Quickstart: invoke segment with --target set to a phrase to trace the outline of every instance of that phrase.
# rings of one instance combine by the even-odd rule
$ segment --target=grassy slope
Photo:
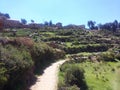
[[[120,71],[118,68],[117,70],[117,65],[120,65],[119,63],[115,63],[111,62],[105,63],[99,64],[101,63],[95,63],[86,62],[77,64],[75,64],[79,67],[85,68],[84,69],[86,73],[85,74],[86,81],[88,85],[90,88],[90,90],[119,90],[120,86],[120,81],[119,77]],[[89,42],[89,44],[94,45],[100,45],[96,43],[91,43],[88,41],[93,41],[95,37],[95,35],[103,37],[102,34],[90,32],[85,34],[86,35],[77,34],[77,32],[84,32],[82,31],[75,31],[74,33],[80,37],[75,37],[77,36],[73,35],[74,39],[74,41],[76,40],[80,42],[84,41],[85,42]],[[39,31],[40,35],[40,37],[38,36],[34,36],[37,37],[39,39],[45,39],[49,38],[48,39],[52,37],[68,37],[70,36],[57,35],[56,33],[60,31],[53,32],[47,31],[45,32]],[[27,36],[32,33],[36,31],[32,30],[34,31],[21,29],[17,31],[17,36]],[[65,42],[66,46],[69,47],[73,47],[73,46],[75,47],[89,45],[87,44],[80,44],[71,46],[73,42]],[[59,77],[60,77],[60,81],[63,85],[64,83],[64,73],[60,72]],[[94,37],[93,40],[91,39],[87,41],[86,37],[88,36],[89,37]],[[4,37],[5,36],[8,36],[12,34],[13,33],[5,33]],[[87,52],[86,54],[86,52],[83,54],[88,55],[92,53]],[[116,69],[114,72],[114,67]],[[102,39],[106,39],[107,38],[102,38]],[[114,37],[112,36],[112,38],[116,38]],[[101,38],[99,38],[100,39],[101,41]],[[80,54],[82,53],[77,53]],[[112,69],[113,71],[111,71]],[[81,40],[78,40],[79,39]]]
[[[98,63],[93,63],[87,62],[89,63],[84,63],[79,65],[83,68],[84,68],[85,72],[85,78],[87,83],[90,90],[112,90],[111,84],[112,86],[111,82],[114,76],[113,72],[114,73],[115,72],[110,71],[115,67],[110,65],[112,64],[110,63],[103,64],[102,62],[102,64]]]
[[[73,66],[77,66],[84,69],[85,71],[85,80],[89,88],[89,90],[119,90],[120,84],[120,75],[119,77],[120,72],[119,65],[120,67],[120,62],[118,63],[113,62],[97,63],[88,62],[84,62],[82,63],[74,64],[70,64]],[[64,74],[65,73],[61,72],[59,74],[59,85],[65,86],[63,85],[65,85],[64,78]]]

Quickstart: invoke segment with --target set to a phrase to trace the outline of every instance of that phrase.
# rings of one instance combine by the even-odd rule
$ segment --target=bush
[[[42,73],[44,68],[52,63],[56,59],[63,58],[65,56],[65,52],[61,50],[55,50],[51,47],[50,47],[44,43],[35,43],[29,38],[25,38],[19,37],[21,38],[17,38],[10,40],[10,39],[5,42],[5,43],[0,44],[0,90],[3,88],[5,90],[19,90],[26,89],[26,86],[30,86],[33,82],[34,79],[35,81],[34,73],[36,74],[40,74]],[[3,64],[1,67],[1,63]]]
[[[65,57],[65,52],[64,51],[59,49],[55,49],[54,52],[54,59],[60,59]]]
[[[119,60],[120,60],[120,53],[116,55],[115,54],[115,58]]]
[[[16,45],[21,46],[22,45],[27,47],[28,48],[32,48],[34,44],[33,40],[29,38],[25,37],[17,37],[19,38],[15,38],[12,43]]]
[[[75,85],[70,87],[69,87],[65,90],[80,90],[80,88],[79,88]]]
[[[75,66],[74,67],[70,67],[66,70],[65,77],[65,82],[67,86],[70,86],[77,85],[77,87],[78,87],[82,90],[87,90],[87,88],[86,83],[84,79],[86,79],[84,77],[84,73],[83,69],[78,68],[80,67]]]
[[[7,69],[6,74],[7,72],[7,81],[5,85],[4,86],[4,90],[18,90],[19,87],[19,89],[26,88],[24,87],[30,83],[30,81],[29,83],[31,76],[32,73],[29,71],[31,71],[33,66],[33,62],[31,56],[29,52],[23,49],[23,47],[19,47],[19,49],[14,47],[10,45],[5,45],[7,46],[1,47],[1,62],[4,63],[5,68]]]
[[[48,65],[52,62],[53,62],[54,58],[54,52],[53,48],[52,48],[47,45],[43,43],[36,43],[35,45],[34,43],[33,49],[31,51],[31,55],[35,65],[33,66],[35,66],[35,70],[33,71],[37,74],[40,74],[44,71],[40,71],[42,70]]]
[[[33,63],[30,53],[22,49],[21,50],[14,47],[10,45],[9,45],[5,46],[5,47],[0,50],[2,50],[1,53],[1,59],[3,63],[4,61],[6,68],[14,70],[12,69],[13,67],[15,71],[16,68],[16,70],[18,69],[22,69],[31,67],[33,64]],[[22,46],[21,48],[23,48]]]
[[[106,61],[110,61],[114,62],[115,60],[115,54],[111,52],[107,52],[102,54],[97,58],[100,60]]]
[[[7,75],[6,74],[7,70],[4,66],[4,63],[0,63],[0,90],[2,90],[7,81]]]

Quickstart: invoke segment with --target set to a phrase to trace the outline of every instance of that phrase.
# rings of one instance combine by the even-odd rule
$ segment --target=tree
[[[120,28],[120,23],[119,21],[118,28]]]
[[[0,16],[2,16],[2,18],[7,19],[11,18],[10,17],[8,13],[5,14],[0,12]]]
[[[99,30],[103,29],[103,25],[101,23],[97,25]]]
[[[6,18],[10,19],[10,17],[8,13],[4,14],[4,15]]]
[[[49,22],[49,26],[52,26],[53,25],[51,19]]]
[[[116,28],[118,28],[119,23],[118,22],[116,19],[114,22],[113,22]]]
[[[113,23],[112,28],[114,33],[115,31],[116,33],[116,31],[119,26],[119,24],[117,20],[116,19]]]
[[[91,30],[95,29],[95,26],[96,22],[94,21],[90,21],[92,20],[88,21],[88,26]]]
[[[31,23],[34,23],[34,20],[31,20]]]
[[[103,25],[103,29],[110,30],[112,30],[112,23],[108,22],[110,23],[107,23]]]
[[[23,24],[27,24],[27,21],[25,19],[21,19],[21,23]]]
[[[49,24],[46,20],[44,23],[45,26],[48,26]]]
[[[56,22],[56,26],[59,28],[62,28],[62,24],[63,23],[59,22],[57,24]]]

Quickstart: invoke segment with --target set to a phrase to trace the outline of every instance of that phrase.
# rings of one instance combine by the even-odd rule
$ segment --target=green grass
[[[65,86],[64,77],[64,73],[63,72],[59,72],[59,77],[58,75],[59,79],[58,87]]]
[[[17,30],[17,31],[16,35],[19,36],[27,36],[32,32],[30,30],[24,29],[21,29]]]
[[[103,64],[97,63],[85,62],[87,63],[83,63],[79,65],[80,67],[84,68],[85,72],[85,79],[90,90],[112,90],[111,84],[112,86],[111,82],[113,78],[112,78],[114,75],[112,71],[111,73],[111,68],[113,68],[108,65],[110,64],[105,64],[101,63]]]
[[[84,63],[80,66],[82,66],[83,69],[84,67],[85,72],[86,83],[87,82],[89,88],[93,90],[114,90],[113,80],[114,82],[115,80],[115,78],[119,78],[120,77],[116,77],[115,72],[116,74],[118,64],[120,64],[120,63],[109,62],[103,63],[95,63],[87,62],[89,63]],[[118,84],[116,81],[115,84]],[[118,90],[118,88],[116,89]]]
[[[72,43],[70,42],[66,42],[66,46],[69,47],[71,47]]]
[[[88,90],[119,90],[120,86],[120,68],[119,70],[120,66],[120,62],[102,62],[98,63],[88,62],[85,62],[81,63],[68,64],[68,67],[66,68],[69,68],[69,66],[78,66],[80,68],[84,69],[85,73],[84,76],[85,74],[85,80],[87,84],[88,88]],[[66,72],[60,72],[59,75],[59,81],[60,83],[58,84],[63,85],[65,84],[64,79],[64,73]]]
[[[54,37],[55,33],[56,32],[51,32],[47,31],[45,32],[40,32],[40,34],[44,34],[53,35]]]
[[[114,85],[113,89],[115,90],[119,90],[120,88],[120,69],[117,69],[115,75],[115,79],[113,81],[113,87]]]

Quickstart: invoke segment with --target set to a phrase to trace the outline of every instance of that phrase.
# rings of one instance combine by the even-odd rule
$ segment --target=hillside
[[[59,78],[58,89],[61,90],[80,90],[78,89],[85,90],[118,90],[119,86],[119,69],[120,61],[119,63],[120,57],[120,31],[114,32],[107,30],[93,30],[71,29],[55,29],[51,28],[33,29],[26,28],[22,29],[23,28],[19,29],[15,29],[15,32],[9,30],[5,32],[0,32],[0,72],[1,70],[0,77],[0,89],[3,90],[16,90],[24,90],[28,88],[33,84],[36,82],[36,75],[40,75],[42,74],[44,69],[52,63],[58,60],[59,59],[66,57],[65,56],[71,60],[65,63],[60,67]]]

